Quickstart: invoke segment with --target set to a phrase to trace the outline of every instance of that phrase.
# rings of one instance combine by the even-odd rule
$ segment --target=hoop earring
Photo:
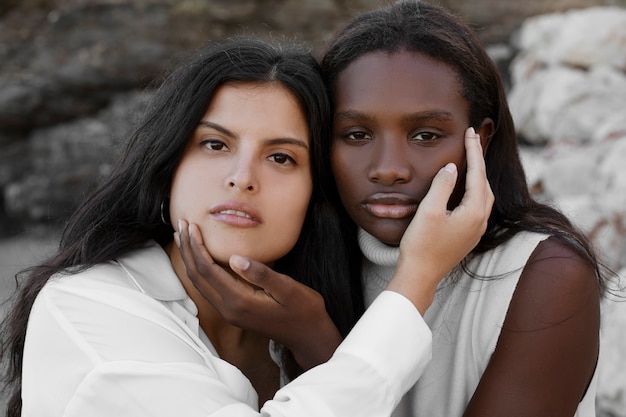
[[[160,209],[160,217],[163,224],[167,225],[171,225],[172,224],[165,219],[164,210],[164,205],[167,198],[161,202]]]

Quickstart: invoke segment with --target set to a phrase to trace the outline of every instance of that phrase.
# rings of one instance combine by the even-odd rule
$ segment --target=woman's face
[[[170,214],[176,228],[176,219],[183,219],[200,227],[206,247],[218,263],[225,264],[233,253],[270,264],[291,250],[300,234],[312,191],[312,182],[309,157],[309,134],[307,120],[294,96],[280,83],[260,84],[243,84],[227,84],[218,89],[209,107],[190,140],[174,175],[170,197]]]
[[[388,245],[399,245],[402,236],[422,199],[426,194],[437,171],[449,162],[454,162],[459,168],[460,177],[449,203],[450,208],[460,203],[464,187],[465,158],[464,133],[469,126],[469,105],[461,95],[456,73],[451,67],[418,53],[406,52],[393,53],[373,52],[360,57],[340,73],[336,83],[332,155],[332,167],[344,207],[357,225]]]

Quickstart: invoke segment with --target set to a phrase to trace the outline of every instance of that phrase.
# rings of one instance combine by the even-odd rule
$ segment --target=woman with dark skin
[[[273,416],[344,415],[353,411],[362,416],[388,415],[429,361],[431,335],[420,314],[428,308],[439,280],[476,245],[485,228],[493,197],[487,183],[478,140],[469,133],[465,140],[475,174],[467,177],[469,190],[459,208],[448,214],[445,206],[458,172],[452,163],[440,170],[401,247],[406,251],[424,254],[425,258],[405,258],[391,284],[355,325],[363,304],[348,273],[346,254],[334,246],[341,238],[338,220],[327,193],[330,108],[319,69],[308,51],[249,39],[237,39],[211,44],[169,77],[159,89],[115,169],[78,208],[65,229],[58,253],[45,263],[24,273],[14,304],[2,326],[0,352],[11,397],[6,416]],[[298,306],[307,314],[312,335],[333,342],[345,337],[332,359],[281,388],[296,362],[306,369],[329,357],[327,344],[284,343],[289,349],[279,361],[266,335],[231,325],[191,284],[180,251],[201,235],[222,271],[232,279],[254,259],[303,281],[306,285],[292,280],[290,289],[308,304]],[[433,227],[449,233],[435,246],[424,238]],[[405,327],[399,336],[393,330]]]
[[[456,207],[462,194],[465,159],[462,137],[466,126],[473,126],[482,139],[489,181],[496,199],[486,232],[479,244],[440,285],[425,318],[434,333],[434,356],[426,371],[395,412],[393,416],[594,416],[600,321],[600,300],[608,285],[608,273],[601,268],[586,237],[560,212],[531,198],[519,156],[515,132],[501,78],[481,43],[466,25],[444,9],[424,2],[402,1],[391,6],[360,15],[338,33],[323,56],[322,67],[334,107],[332,167],[343,206],[356,225],[359,247],[363,255],[362,274],[366,306],[386,284],[398,263],[398,245],[440,164],[451,161],[460,167],[461,179],[449,202],[449,209]],[[208,284],[199,275],[193,279],[200,288]],[[261,329],[269,335],[279,330]],[[435,231],[431,237],[435,242],[440,236]],[[249,298],[244,290],[238,297]]]

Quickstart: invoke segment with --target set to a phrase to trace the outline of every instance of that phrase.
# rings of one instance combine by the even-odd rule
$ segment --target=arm
[[[187,274],[198,289],[222,315],[230,323],[242,328],[259,332],[266,335],[282,345],[289,348],[298,364],[305,370],[327,361],[341,342],[342,338],[327,312],[322,296],[312,289],[285,275],[277,273],[259,262],[233,255],[230,260],[230,267],[245,279],[241,280],[235,278],[214,262],[203,243],[200,229],[195,225],[190,225],[181,220],[176,239],[186,266]]]
[[[595,370],[599,350],[600,300],[598,281],[592,268],[571,249],[553,237],[538,244],[525,267],[513,296],[495,351],[465,412],[464,417],[512,416],[572,416],[584,394]]]
[[[257,399],[250,383],[235,367],[211,354],[185,323],[193,323],[193,311],[187,311],[182,301],[174,309],[169,302],[164,304],[124,284],[128,280],[121,268],[109,267],[95,269],[77,276],[66,276],[43,289],[32,310],[25,349],[23,376],[23,415],[71,416],[232,417],[304,417],[357,415],[363,417],[376,417],[389,415],[403,394],[420,375],[430,356],[430,331],[413,305],[400,295],[388,292],[376,300],[328,362],[306,373],[277,392],[274,398],[263,405],[261,413],[257,410]]]
[[[235,256],[231,258],[230,267],[245,280],[236,280],[215,263],[204,246],[198,228],[183,221],[175,237],[186,265],[188,275],[200,291],[228,321],[240,327],[257,331],[267,335],[290,349],[301,366],[306,369],[324,361],[330,356],[341,340],[326,312],[321,297],[309,288],[254,261]],[[401,243],[401,254],[396,274],[387,289],[406,296],[422,314],[430,304],[439,280],[465,257],[478,242],[484,232],[493,202],[493,194],[486,178],[485,167],[479,138],[470,127],[466,133],[465,140],[468,166],[465,197],[452,213],[446,210],[446,204],[456,182],[457,174],[455,165],[445,166],[436,176],[429,192],[422,202]],[[315,323],[317,327],[302,326],[301,323]]]

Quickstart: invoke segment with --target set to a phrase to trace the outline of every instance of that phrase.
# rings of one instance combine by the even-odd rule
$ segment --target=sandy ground
[[[8,299],[15,287],[15,282],[14,277],[17,272],[42,260],[53,252],[56,247],[58,239],[58,233],[47,231],[35,231],[37,232],[24,233],[10,239],[0,239],[0,304]],[[0,390],[0,415],[4,415],[5,407],[5,398]],[[4,315],[6,305],[2,304],[0,308],[0,314]]]

